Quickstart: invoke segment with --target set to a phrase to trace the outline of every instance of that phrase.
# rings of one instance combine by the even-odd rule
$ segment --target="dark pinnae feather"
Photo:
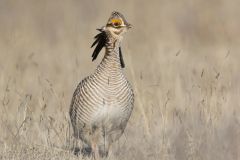
[[[100,38],[96,37],[96,39],[91,46],[91,48],[97,43],[99,42]],[[99,35],[99,34],[98,33],[98,35]]]
[[[97,45],[93,52],[92,57],[92,61],[94,61],[97,57],[101,50],[105,45],[106,41],[106,33],[100,29],[96,29],[101,32],[94,37],[96,39],[91,46],[91,48],[97,44]]]
[[[119,47],[119,56],[122,69],[123,67],[124,69],[125,65],[122,54],[121,47]]]

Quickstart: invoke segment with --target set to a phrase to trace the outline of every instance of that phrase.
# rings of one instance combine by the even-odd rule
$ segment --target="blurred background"
[[[188,159],[201,160],[233,160],[240,159],[240,76],[239,72],[240,66],[240,29],[240,1],[234,0],[211,0],[207,1],[195,0],[156,0],[148,1],[140,0],[136,1],[118,0],[106,1],[88,0],[65,0],[59,1],[37,0],[0,0],[0,159],[78,159],[70,151],[73,144],[72,129],[69,120],[68,110],[73,92],[81,79],[92,73],[101,60],[104,52],[93,63],[91,59],[93,38],[97,33],[96,29],[105,25],[112,11],[116,10],[122,13],[133,27],[125,36],[122,45],[123,55],[126,65],[124,71],[134,88],[136,98],[134,110],[124,134],[118,142],[114,144],[110,159],[163,160],[184,160]]]

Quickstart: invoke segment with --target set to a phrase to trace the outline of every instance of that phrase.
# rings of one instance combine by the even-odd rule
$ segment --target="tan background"
[[[90,48],[94,35],[98,33],[95,29],[104,25],[113,10],[121,11],[134,28],[125,35],[123,43],[123,54],[126,65],[125,72],[134,87],[136,98],[135,108],[124,135],[113,147],[110,159],[127,159],[146,160],[169,159],[184,160],[188,159],[201,160],[235,160],[240,158],[240,76],[239,72],[240,66],[240,29],[240,1],[228,0],[211,0],[207,1],[191,0],[127,1],[129,0],[107,1],[89,0],[84,1],[76,0],[38,0],[0,0],[0,6],[0,149],[0,159],[78,159],[68,152],[72,145],[71,129],[69,123],[68,111],[73,91],[81,79],[92,72],[101,59],[103,52],[96,62],[91,62],[91,54],[94,49]]]

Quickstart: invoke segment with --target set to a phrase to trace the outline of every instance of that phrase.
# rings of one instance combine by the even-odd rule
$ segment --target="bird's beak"
[[[128,23],[126,26],[128,30],[129,29],[132,28],[132,25]]]

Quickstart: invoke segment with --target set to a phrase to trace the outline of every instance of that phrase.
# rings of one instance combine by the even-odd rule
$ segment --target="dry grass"
[[[105,23],[112,10],[120,10],[135,28],[127,34],[123,43],[123,54],[126,64],[126,73],[134,87],[136,98],[135,108],[124,135],[113,147],[112,152],[109,159],[164,160],[233,160],[240,159],[240,89],[239,58],[240,44],[239,33],[240,24],[238,15],[240,15],[239,2],[232,0],[193,1],[187,0],[173,2],[165,0],[147,2],[143,1],[100,1],[49,1],[45,0],[39,1],[29,0],[24,2],[9,0],[0,0],[0,139],[0,159],[6,160],[59,159],[82,159],[73,155],[70,150],[73,146],[72,130],[69,122],[68,111],[72,94],[76,86],[81,79],[92,72],[101,59],[100,56],[97,62],[92,63],[90,57],[92,50],[90,46],[96,33],[95,28],[100,27]]]

